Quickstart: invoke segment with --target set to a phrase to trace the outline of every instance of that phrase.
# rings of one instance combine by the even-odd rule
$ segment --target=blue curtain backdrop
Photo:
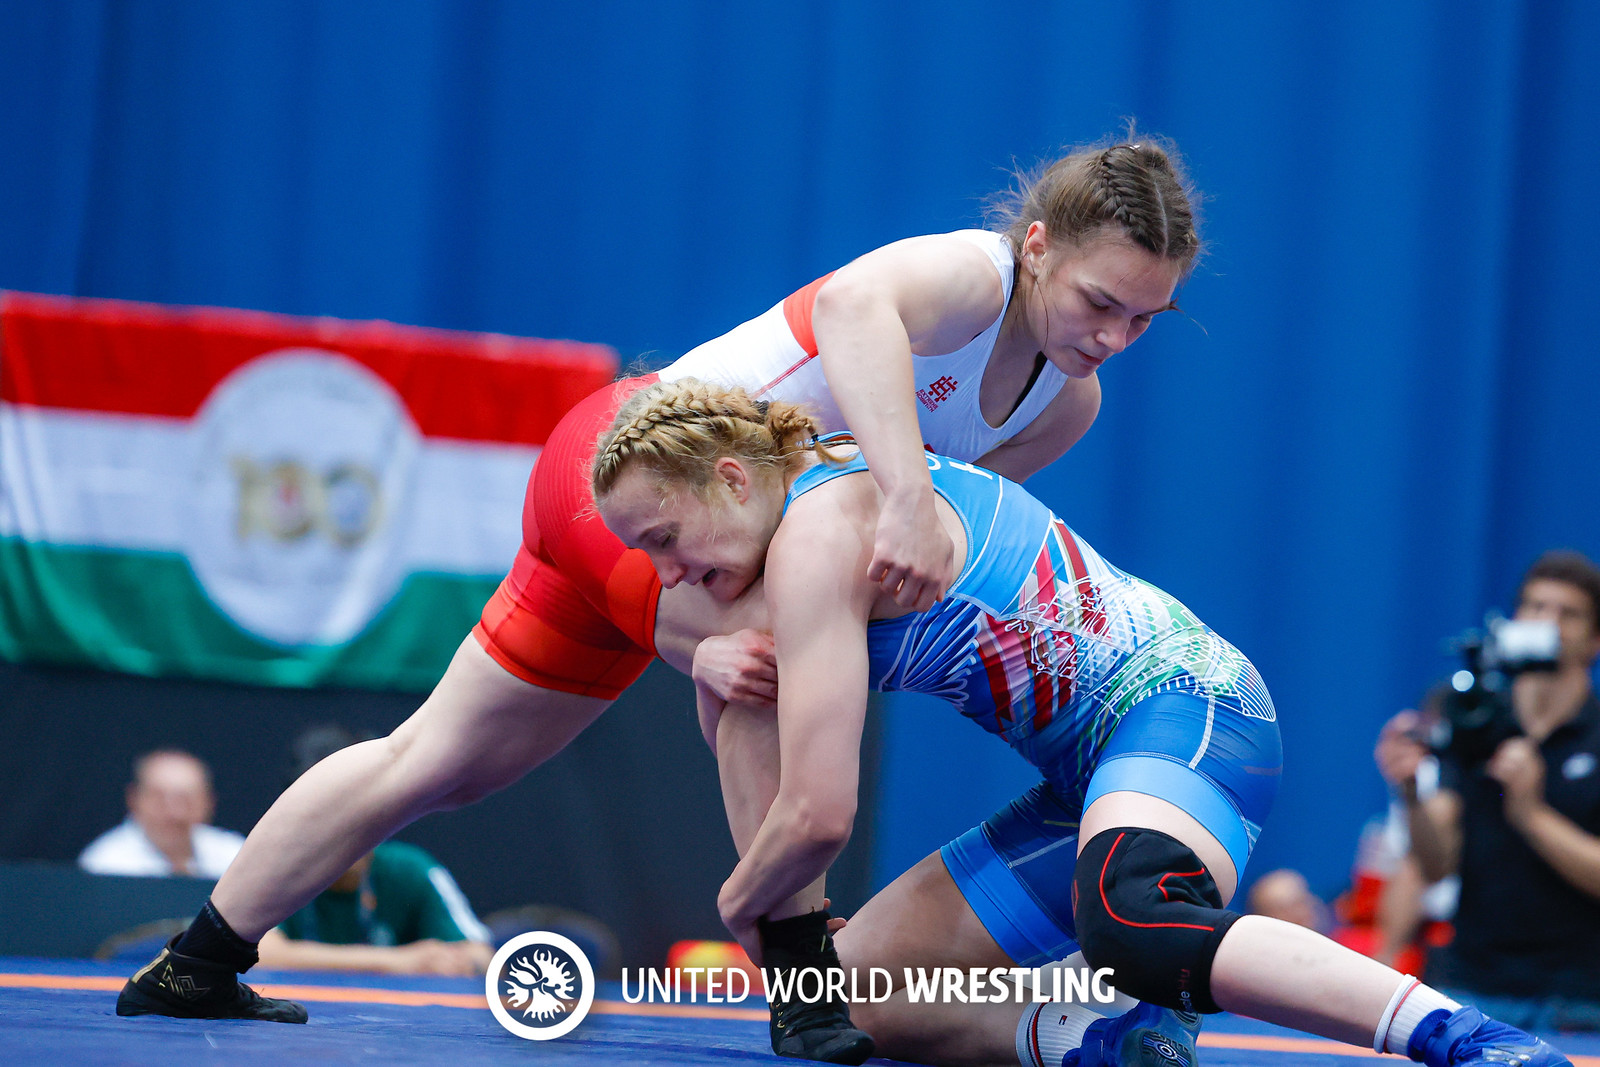
[[[1210,254],[1182,295],[1187,318],[1170,316],[1103,372],[1106,406],[1087,440],[1031,486],[1115,562],[1173,592],[1256,660],[1275,695],[1285,736],[1287,778],[1251,873],[1292,863],[1326,892],[1343,883],[1360,823],[1384,801],[1369,754],[1378,724],[1450,667],[1440,642],[1511,598],[1519,571],[1542,549],[1562,544],[1600,555],[1593,284],[1600,229],[1593,190],[1600,150],[1600,5],[1550,0],[1283,4],[821,2],[799,5],[616,2],[3,0],[0,20],[0,288],[177,303],[209,304],[600,341],[656,364],[758,312],[814,277],[892,238],[973,225],[1010,170],[1118,128],[1126,115],[1179,141],[1205,193]],[[905,701],[889,705],[879,819],[879,874],[888,877],[1031,782],[1020,762],[944,709]]]

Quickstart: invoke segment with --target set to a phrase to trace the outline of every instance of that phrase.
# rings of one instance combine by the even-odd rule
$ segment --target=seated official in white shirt
[[[209,825],[215,806],[210,774],[205,764],[189,753],[176,750],[157,750],[139,757],[134,764],[134,776],[126,791],[128,816],[121,824],[98,837],[78,856],[79,866],[91,873],[144,876],[183,875],[211,879],[219,878],[242,846],[243,835]]]

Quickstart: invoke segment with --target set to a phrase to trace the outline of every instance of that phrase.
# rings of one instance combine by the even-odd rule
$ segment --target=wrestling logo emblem
[[[512,938],[495,953],[485,977],[485,992],[491,1011],[503,1027],[515,1035],[532,1040],[548,1040],[566,1035],[587,1015],[594,999],[595,981],[592,965],[579,947],[565,936],[545,931],[534,931]]]

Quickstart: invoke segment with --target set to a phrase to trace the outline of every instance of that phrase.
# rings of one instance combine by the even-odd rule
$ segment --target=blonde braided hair
[[[684,484],[702,498],[708,498],[715,462],[728,455],[752,467],[785,470],[811,450],[831,462],[837,458],[814,440],[820,428],[814,417],[801,405],[780,401],[757,401],[741,388],[686,378],[668,382],[659,382],[638,391],[619,410],[611,426],[599,437],[592,469],[592,489],[597,500],[608,494],[628,467],[638,464],[667,483]]]

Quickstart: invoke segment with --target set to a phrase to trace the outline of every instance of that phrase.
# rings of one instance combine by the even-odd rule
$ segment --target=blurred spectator
[[[1459,878],[1454,874],[1429,883],[1411,852],[1408,807],[1401,797],[1402,790],[1414,790],[1418,803],[1425,803],[1438,789],[1440,764],[1430,751],[1414,763],[1402,755],[1400,765],[1392,766],[1396,748],[1381,735],[1374,754],[1380,771],[1391,788],[1391,799],[1385,813],[1374,817],[1363,827],[1352,872],[1352,887],[1334,902],[1340,933],[1335,939],[1402,972],[1421,976],[1427,949],[1447,944],[1454,932],[1450,926],[1459,893]],[[1396,717],[1395,725],[1417,738],[1434,736],[1441,724],[1447,683],[1431,688],[1416,711],[1409,710]]]
[[[488,929],[477,918],[451,875],[424,850],[401,842],[385,842],[363,857],[325,891],[260,939],[260,964],[278,968],[376,971],[384,973],[482,976],[492,956]],[[294,778],[331,753],[361,740],[340,726],[323,726],[304,732],[294,743]]]
[[[1502,741],[1486,759],[1470,763],[1447,753],[1440,757],[1440,786],[1427,797],[1420,781],[1428,754],[1416,712],[1401,713],[1384,726],[1376,752],[1380,770],[1397,789],[1406,812],[1413,856],[1423,879],[1430,882],[1460,872],[1455,941],[1429,958],[1427,981],[1511,1025],[1529,1029],[1600,1029],[1600,720],[1590,672],[1600,653],[1600,569],[1577,553],[1553,552],[1539,558],[1523,579],[1515,618],[1554,621],[1560,632],[1560,658],[1555,671],[1521,673],[1511,686],[1510,705],[1521,734]]]
[[[1326,904],[1310,890],[1308,883],[1300,872],[1285,867],[1263,874],[1252,887],[1248,895],[1247,908],[1250,913],[1279,919],[1321,932],[1327,932],[1328,913]]]
[[[99,874],[149,876],[187,875],[215,880],[220,877],[245,841],[241,834],[207,825],[216,808],[209,769],[196,757],[182,750],[162,749],[140,756],[133,764],[133,780],[126,789],[127,819],[97,838],[79,854],[78,863],[85,870]]]

